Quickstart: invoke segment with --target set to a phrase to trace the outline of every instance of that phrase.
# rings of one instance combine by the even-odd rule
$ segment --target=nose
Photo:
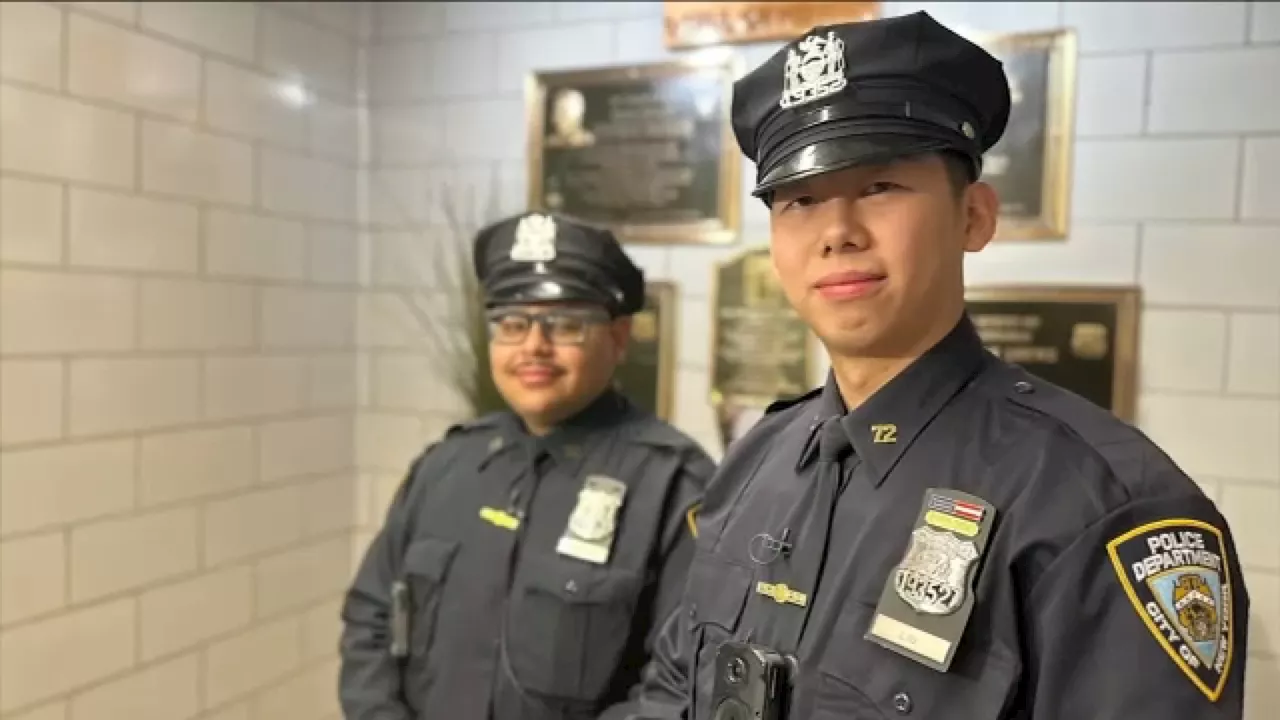
[[[857,220],[854,204],[848,199],[841,197],[835,197],[823,203],[818,218],[821,229],[819,237],[822,257],[826,257],[836,254],[865,250],[867,244],[867,235]]]
[[[547,335],[546,330],[542,323],[538,322],[533,322],[523,343],[523,350],[531,355],[542,356],[549,354],[551,348],[551,344]]]

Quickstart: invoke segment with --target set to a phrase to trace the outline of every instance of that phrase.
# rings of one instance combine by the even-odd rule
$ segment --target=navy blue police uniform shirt
[[[502,411],[454,428],[416,460],[362,563],[344,604],[340,695],[346,720],[588,720],[627,695],[648,659],[663,619],[678,602],[693,551],[692,514],[715,465],[690,437],[611,390],[544,437],[531,436],[514,413]],[[644,278],[610,231],[557,215],[526,211],[481,229],[475,241],[475,270],[488,308],[546,303],[584,303],[604,309],[613,318],[631,315],[644,305]]]
[[[694,441],[611,390],[573,419],[542,439],[527,434],[514,414],[496,413],[457,427],[415,460],[360,568],[343,607],[341,698],[347,720],[408,720],[412,718],[448,718],[452,720],[575,720],[596,717],[603,707],[620,700],[638,680],[665,615],[678,603],[694,544],[689,517],[715,467]],[[604,562],[587,562],[557,550],[589,477],[615,478],[627,486],[609,555]],[[408,652],[398,658],[391,648],[399,621],[405,623]],[[403,582],[407,615],[396,619],[395,583]]]
[[[696,552],[681,608],[669,617],[634,703],[606,717],[712,720],[713,663],[722,642],[747,642],[795,657],[797,667],[788,720],[913,719],[1149,720],[1241,718],[1249,603],[1227,523],[1198,487],[1144,435],[1104,410],[990,355],[966,317],[944,340],[850,413],[833,382],[792,404],[775,407],[727,455],[705,494]],[[948,153],[967,160],[976,178],[983,154],[1003,135],[1010,109],[1009,84],[999,60],[922,13],[878,20],[814,28],[735,83],[732,122],[739,147],[758,169],[755,194],[767,201],[775,188],[820,174],[927,153]]]
[[[1106,411],[987,353],[967,316],[945,339],[853,412],[847,412],[834,382],[791,404],[779,404],[724,458],[699,514],[699,539],[682,606],[668,618],[635,705],[615,717],[711,720],[712,661],[721,642],[750,642],[795,656],[799,666],[788,717],[794,720],[917,719],[1151,720],[1241,718],[1249,603],[1227,523],[1198,487],[1145,436]],[[922,508],[943,508],[941,527],[957,527],[967,508],[941,505],[962,490],[992,524],[988,543],[959,590],[973,594],[972,613],[945,672],[869,638],[883,596],[909,566]],[[761,535],[790,542],[789,552],[762,552]],[[902,636],[916,635],[912,616],[897,615]]]

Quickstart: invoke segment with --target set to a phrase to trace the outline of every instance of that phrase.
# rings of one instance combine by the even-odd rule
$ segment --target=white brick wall
[[[472,222],[524,207],[523,76],[530,70],[653,61],[672,56],[661,45],[660,2],[381,3],[369,13],[350,3],[0,3],[0,720],[326,720],[337,716],[332,689],[339,594],[412,455],[457,415],[458,402],[434,375],[410,301],[428,308],[441,272],[422,255],[423,239],[446,239],[443,197],[465,197]],[[1250,685],[1251,720],[1280,698],[1280,540],[1270,529],[1280,508],[1280,201],[1280,102],[1256,83],[1280,71],[1280,14],[1275,3],[1047,3],[924,3],[942,21],[974,31],[1015,31],[1074,25],[1081,35],[1074,225],[1066,244],[1000,244],[969,263],[972,282],[1140,282],[1144,288],[1141,424],[1205,486],[1234,523],[1255,603]],[[745,200],[743,245],[730,249],[635,247],[632,253],[653,277],[674,280],[681,288],[677,423],[718,451],[707,394],[709,272],[714,261],[767,240],[768,216],[757,201]],[[283,101],[281,81],[300,82],[314,93],[304,109]],[[777,44],[738,48],[748,67],[761,62]]]
[[[359,59],[369,16],[354,3],[7,2],[0,5],[0,719],[13,720],[327,720],[339,717],[335,692],[338,601],[350,574],[355,520],[368,518],[372,487],[357,501],[358,306],[363,70]],[[300,82],[315,94],[307,106],[281,100],[282,82]]]
[[[1072,232],[1065,244],[1005,243],[972,258],[968,268],[970,282],[1140,283],[1147,294],[1142,323],[1140,424],[1206,487],[1233,523],[1254,601],[1248,701],[1250,720],[1270,719],[1280,701],[1280,536],[1273,530],[1280,511],[1280,142],[1280,93],[1265,91],[1266,80],[1280,74],[1280,4],[1263,2],[897,3],[887,3],[890,14],[923,8],[960,30],[999,32],[1074,26],[1079,34],[1078,111]],[[506,213],[524,207],[522,75],[531,70],[652,61],[672,55],[661,46],[661,2],[559,3],[383,3],[376,8],[368,57],[372,170],[368,192],[372,221],[398,229],[420,227],[434,217],[430,201],[444,179],[493,193]],[[390,288],[406,279],[389,272],[385,288],[361,299],[360,330],[369,355],[361,379],[371,411],[361,416],[356,453],[365,474],[361,516],[371,529],[424,425],[405,408],[438,408],[436,386],[413,376],[412,326]],[[707,300],[710,265],[742,247],[728,249],[636,247],[633,254],[653,277],[674,280],[682,292],[676,422],[714,449],[715,435],[707,403]],[[762,205],[744,199],[744,245],[765,243],[769,224]],[[777,44],[738,48],[749,67],[763,61]],[[10,372],[48,383],[39,366],[23,365]],[[392,241],[371,248],[375,268],[387,262]],[[53,251],[24,240],[15,251],[38,257]],[[37,228],[47,221],[34,212],[16,225]],[[30,432],[52,421],[43,415]],[[95,289],[109,299],[112,288]]]

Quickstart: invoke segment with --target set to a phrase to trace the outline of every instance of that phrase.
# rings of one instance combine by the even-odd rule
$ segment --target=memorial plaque
[[[669,50],[711,45],[790,40],[819,25],[868,20],[880,16],[880,2],[674,2],[668,0],[664,5],[664,41]]]
[[[648,281],[646,285],[646,301],[644,309],[633,316],[631,335],[626,358],[615,374],[616,385],[631,401],[665,420],[670,420],[674,401],[673,388],[677,313],[676,308],[676,289],[673,283]]]
[[[764,407],[777,400],[799,396],[810,390],[814,354],[809,330],[789,304],[775,275],[768,248],[759,248],[748,251],[717,267],[714,279],[711,375],[712,402],[717,406]]]
[[[986,346],[996,355],[1110,410],[1125,421],[1134,422],[1136,398],[1136,375],[1140,290],[1127,287],[1029,287],[970,288],[966,293],[967,310]]]
[[[736,58],[727,55],[717,60],[685,60],[646,65],[578,71],[539,73],[532,78],[529,93],[529,208],[559,212],[611,228],[622,242],[726,244],[736,241],[740,220],[741,173],[740,156],[730,125],[731,85],[739,70]]]
[[[997,190],[1001,203],[1001,213],[996,240],[1048,240],[1066,238],[1070,208],[1071,162],[1074,133],[1074,114],[1076,47],[1074,31],[1062,30],[1048,33],[1015,34],[975,40],[1003,62],[1010,85],[1012,107],[1008,124],[1002,139],[985,154],[983,179]]]

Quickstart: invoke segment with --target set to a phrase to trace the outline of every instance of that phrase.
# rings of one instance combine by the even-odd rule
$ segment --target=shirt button
[[[895,710],[901,714],[908,714],[912,711],[913,704],[909,695],[904,692],[898,692],[893,699],[893,705]]]
[[[696,618],[697,612],[697,607],[696,603],[691,603],[688,611],[688,615],[691,620]]]
[[[1020,394],[1028,394],[1034,392],[1034,387],[1031,383],[1024,381],[1019,381],[1014,384],[1014,391]]]

